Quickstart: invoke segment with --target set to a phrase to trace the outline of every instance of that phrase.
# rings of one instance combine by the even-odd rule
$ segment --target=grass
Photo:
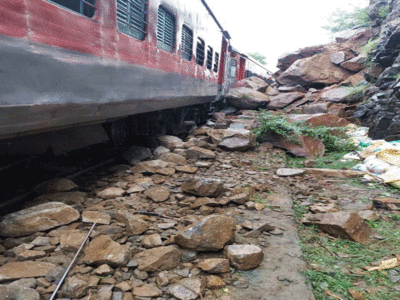
[[[358,161],[348,161],[342,162],[340,161],[347,152],[329,152],[322,157],[315,160],[316,162],[313,168],[317,168],[340,169],[351,169],[360,162]],[[287,156],[287,163],[288,167],[295,167],[300,168],[304,167],[305,159],[291,156]]]
[[[378,44],[379,44],[380,38],[376,38],[376,39],[369,41],[368,43],[361,47],[361,53],[367,56],[369,56],[370,53],[377,48]]]
[[[378,262],[385,258],[391,258],[391,254],[400,253],[399,244],[400,234],[400,230],[394,222],[377,221],[371,222],[378,234],[385,237],[385,240],[379,241],[373,240],[366,245],[343,239],[323,236],[316,227],[310,226],[308,227],[300,226],[300,235],[303,253],[303,258],[311,267],[305,273],[311,283],[316,300],[329,299],[335,299],[325,293],[328,291],[337,295],[344,299],[353,299],[348,292],[349,289],[360,290],[364,295],[366,300],[400,299],[400,292],[393,288],[396,284],[391,283],[388,270],[368,272],[362,268],[370,265],[374,262]],[[400,271],[400,266],[395,270]]]

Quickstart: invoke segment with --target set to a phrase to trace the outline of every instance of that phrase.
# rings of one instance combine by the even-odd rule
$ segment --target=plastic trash
[[[349,153],[343,156],[343,160],[347,161],[348,160],[361,160],[360,156],[357,153],[353,152],[351,153]]]
[[[391,166],[390,164],[379,159],[375,158],[376,159],[371,159],[367,162],[365,164],[367,170],[372,173],[378,175],[380,175],[386,172]]]
[[[366,165],[362,163],[360,164],[358,164],[351,169],[353,170],[362,172],[366,172],[368,171]]]
[[[380,176],[384,181],[385,183],[389,183],[393,182],[400,181],[400,169],[399,167],[391,166],[385,173]]]
[[[400,149],[392,148],[387,148],[380,151],[376,154],[376,157],[386,162],[396,166],[400,166]]]

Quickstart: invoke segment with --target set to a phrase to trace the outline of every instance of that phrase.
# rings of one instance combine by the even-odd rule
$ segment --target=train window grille
[[[173,15],[160,5],[159,9],[158,14],[157,35],[158,47],[163,50],[170,52],[172,52],[174,47],[175,37],[175,19]]]
[[[63,7],[71,10],[85,16],[89,18],[93,17],[95,13],[95,10],[96,0],[48,0],[49,2],[57,4]]]
[[[206,63],[207,69],[212,69],[213,55],[213,50],[209,45],[207,52],[207,59]]]
[[[119,31],[132,37],[136,38],[140,40],[144,40],[146,35],[147,25],[147,20],[148,0],[117,0],[117,23]]]
[[[183,25],[182,30],[182,39],[181,52],[181,56],[185,59],[190,61],[192,57],[193,39],[193,31],[190,29],[185,25]]]
[[[218,72],[219,62],[219,53],[216,52],[215,55],[214,69],[213,69],[216,74]]]
[[[196,62],[197,64],[202,66],[204,65],[205,55],[205,43],[202,39],[198,38],[196,53]]]

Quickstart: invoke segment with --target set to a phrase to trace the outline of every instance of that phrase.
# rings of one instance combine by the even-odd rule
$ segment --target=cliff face
[[[373,38],[379,39],[376,49],[371,52],[370,59],[376,66],[381,66],[383,70],[378,77],[373,76],[370,71],[365,74],[365,77],[372,85],[368,88],[365,100],[359,107],[353,116],[360,119],[362,124],[369,127],[369,136],[374,139],[400,140],[400,0],[370,0],[369,15],[372,22]],[[382,20],[382,13],[387,9],[388,13],[386,17]]]

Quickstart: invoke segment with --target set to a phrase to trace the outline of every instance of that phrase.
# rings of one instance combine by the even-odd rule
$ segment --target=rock
[[[219,202],[215,201],[215,199],[206,197],[203,197],[196,199],[194,203],[190,205],[190,208],[193,209],[197,209],[203,206],[215,207],[220,205]]]
[[[162,245],[162,243],[161,236],[158,234],[154,234],[150,235],[147,235],[143,238],[142,243],[142,245],[146,248],[152,248],[157,247]]]
[[[139,263],[138,269],[142,271],[150,271],[152,272],[158,270],[170,270],[176,268],[180,264],[181,260],[181,251],[173,246],[162,246],[164,247],[159,247],[148,250],[143,251],[135,255],[135,260]]]
[[[343,31],[336,34],[335,39],[337,43],[343,43],[349,41],[356,45],[362,45],[366,43],[372,36],[372,31],[370,27],[355,27],[355,28]]]
[[[115,287],[112,285],[108,285],[110,286],[104,285],[99,288],[97,292],[97,296],[94,298],[97,300],[111,300],[112,298],[112,293],[113,295],[112,289]]]
[[[304,123],[312,127],[324,126],[327,127],[345,127],[347,126],[351,123],[345,119],[335,115],[331,114],[321,114],[323,115],[319,115],[312,117],[311,117]]]
[[[139,297],[158,297],[163,295],[161,294],[163,294],[161,290],[155,286],[149,284],[145,284],[143,285],[138,287],[134,287],[132,292],[134,296]]]
[[[304,168],[303,171],[304,169],[307,174],[310,174],[318,176],[334,177],[345,178],[355,178],[364,176],[366,174],[363,172],[356,171],[350,170],[346,170],[328,169],[308,168]]]
[[[72,206],[76,205],[77,206],[82,206],[83,203],[87,200],[87,196],[86,193],[76,191],[74,192],[66,192],[51,194],[45,194],[40,196],[36,198],[31,202],[27,203],[26,208],[31,207],[50,202],[61,202],[68,205]]]
[[[5,216],[0,225],[0,235],[11,237],[17,237],[29,235],[41,231],[45,231],[55,227],[68,224],[77,220],[80,216],[79,212],[66,204],[59,202],[51,202],[48,203],[25,209]]]
[[[42,183],[33,188],[33,189],[38,195],[47,194],[53,194],[62,192],[66,192],[74,190],[75,190],[79,187],[75,183],[68,179],[62,178],[56,178],[58,179],[53,179]]]
[[[313,56],[324,51],[325,47],[322,45],[318,46],[316,46],[303,48],[295,52],[285,54],[278,59],[278,62],[277,67],[283,71],[287,69],[296,61],[304,58]]]
[[[193,174],[197,172],[198,170],[198,168],[197,167],[187,166],[177,166],[175,167],[176,171],[186,173]]]
[[[105,264],[101,265],[96,269],[94,271],[95,274],[101,276],[108,276],[113,274],[114,272],[114,271],[109,265]]]
[[[114,218],[120,222],[125,224],[126,226],[126,230],[129,234],[134,235],[139,235],[148,230],[149,226],[147,222],[142,219],[138,216],[133,214],[126,210],[120,210],[115,213]]]
[[[331,54],[330,59],[333,64],[339,65],[343,62],[349,59],[351,58],[349,57],[348,58],[348,54],[349,52],[346,53],[345,51],[339,51]],[[351,57],[352,59],[354,56],[354,55]]]
[[[202,219],[198,222],[185,228],[176,235],[174,242],[183,248],[196,250],[197,251],[217,251],[222,249],[230,242],[234,239],[234,233],[236,229],[235,221],[232,217],[221,215],[212,215]]]
[[[82,214],[82,222],[89,223],[95,223],[95,222],[99,224],[109,225],[111,221],[111,217],[109,214],[97,211],[84,211]]]
[[[262,93],[265,93],[266,90],[269,85],[264,80],[259,78],[255,76],[251,76],[241,80],[235,83],[235,87],[243,87],[255,90]]]
[[[127,292],[131,290],[132,290],[132,288],[130,284],[128,282],[124,281],[125,282],[121,282],[117,284],[116,283],[115,290],[118,291]]]
[[[367,57],[364,55],[360,55],[356,57],[341,63],[340,66],[346,69],[354,72],[358,72],[365,68],[366,60],[367,62]]]
[[[167,148],[162,146],[160,146],[156,148],[153,153],[156,156],[160,156],[165,153],[169,153],[171,151]]]
[[[156,186],[152,188],[151,188],[145,192],[145,195],[151,199],[155,202],[163,202],[169,199],[170,195],[168,188],[160,186]]]
[[[128,246],[122,246],[114,241],[108,236],[103,235],[97,237],[93,239],[85,249],[84,254],[83,261],[88,264],[93,264],[98,265],[107,264],[114,267],[122,267],[126,265],[131,257],[131,252]]]
[[[173,153],[164,153],[158,158],[164,161],[174,163],[178,165],[186,165],[187,163],[187,162],[186,158],[181,155]]]
[[[19,285],[13,283],[7,286],[6,285],[2,286],[0,286],[0,299],[9,300],[7,299],[14,300],[40,300],[40,295],[36,290],[32,288]]]
[[[168,168],[170,165],[171,164],[162,160],[158,159],[158,160],[145,161],[137,164],[133,167],[131,169],[132,172],[137,173],[155,173],[159,170],[164,168]]]
[[[118,197],[122,197],[125,193],[125,190],[115,187],[111,187],[97,193],[97,197],[107,200],[108,199],[114,199]]]
[[[310,206],[309,207],[310,211],[314,213],[323,213],[336,212],[340,211],[339,207],[337,205],[334,201],[327,201],[323,203],[317,203]]]
[[[187,159],[194,159],[198,160],[199,159],[215,159],[216,156],[213,151],[198,147],[192,147],[185,151]]]
[[[65,232],[67,233],[61,235],[60,244],[62,250],[70,251],[72,252],[76,252],[85,239],[87,234],[79,232],[70,232],[72,233]]]
[[[208,133],[212,140],[214,144],[221,148],[225,150],[234,151],[246,151],[252,149],[256,146],[256,137],[251,131],[243,129],[242,130],[224,129],[213,129]]]
[[[188,278],[186,279],[180,280],[179,282],[173,285],[169,286],[168,291],[168,293],[180,300],[190,300],[194,299],[201,298],[204,291],[205,284],[202,279],[198,278]]]
[[[216,274],[221,273],[225,273],[230,272],[230,264],[228,259],[218,258],[211,258],[209,259],[205,259],[201,261],[197,264],[197,267],[208,273]]]
[[[307,215],[303,218],[302,223],[306,225],[316,225],[320,230],[333,236],[338,237],[344,238],[355,242],[364,243],[368,241],[370,237],[374,232],[372,228],[356,213],[352,212],[346,212],[342,211],[342,212],[327,213],[323,214],[319,214]]]
[[[284,72],[277,79],[279,83],[286,85],[296,85],[298,84],[303,86],[311,84],[322,84],[329,85],[341,82],[348,78],[351,74],[350,72],[342,68],[331,63],[330,58],[332,52],[336,51],[336,48],[330,45],[328,50],[322,53],[317,54],[311,57],[300,59],[295,62]]]
[[[269,101],[269,96],[265,94],[249,88],[243,87],[239,87],[237,88],[231,88],[229,92],[225,97],[229,105],[230,105],[239,109],[246,110],[259,109],[257,108],[263,107],[267,105]]]
[[[306,105],[302,107],[302,111],[300,112],[303,114],[314,114],[327,113],[330,105],[332,105],[332,103],[328,102],[324,102],[322,103],[318,103]]]
[[[185,148],[189,149],[191,148],[195,148],[210,149],[211,147],[211,145],[207,142],[201,139],[197,138],[190,138],[185,144]],[[191,158],[189,157],[186,155],[187,158]]]
[[[224,191],[224,187],[222,182],[217,180],[212,179],[200,178],[190,178],[183,182],[181,188],[184,192],[195,195],[201,197],[217,197]]]
[[[160,136],[159,139],[161,146],[163,146],[171,151],[172,151],[178,148],[184,148],[184,142],[179,138],[175,136],[163,135],[165,136]]]
[[[72,298],[80,298],[86,295],[88,288],[87,282],[75,276],[71,276],[73,277],[67,277],[60,293],[63,297]]]
[[[281,109],[287,106],[297,100],[302,98],[306,95],[305,94],[300,92],[289,92],[291,93],[286,93],[282,94],[272,97],[270,102],[267,106],[267,109],[274,110]]]
[[[156,173],[161,175],[168,176],[174,175],[176,171],[175,168],[164,168],[157,170]]]
[[[283,177],[294,176],[303,174],[305,171],[300,169],[282,168],[281,168],[276,171],[276,175]]]
[[[213,290],[221,289],[226,287],[226,282],[221,278],[217,276],[213,275],[206,277],[206,288]]]
[[[233,202],[237,204],[242,205],[246,203],[250,198],[249,194],[245,193],[242,193],[229,197],[230,202]]]
[[[284,93],[296,92],[307,93],[307,90],[305,88],[300,85],[295,85],[297,86],[282,86],[278,88],[279,92]]]
[[[325,148],[324,144],[320,141],[314,138],[307,136],[302,135],[296,137],[296,142],[291,141],[286,137],[273,134],[272,137],[272,142],[275,147],[282,148],[297,156],[310,158],[323,156],[324,152],[325,152]]]
[[[324,101],[341,102],[345,102],[349,100],[352,93],[352,89],[348,87],[337,87],[339,88],[334,88],[323,91],[321,95],[321,100]]]
[[[56,268],[55,264],[44,262],[26,261],[23,262],[11,262],[4,265],[0,267],[0,282],[8,281],[10,280],[24,278],[31,278],[44,277],[50,271]]]
[[[225,248],[225,253],[231,264],[235,269],[242,270],[247,270],[256,268],[262,263],[264,256],[262,249],[255,245],[240,245],[234,244],[236,245],[230,245]]]
[[[137,146],[132,146],[132,147],[123,153],[122,156],[125,160],[129,162],[134,161],[142,161],[147,159],[151,157],[152,154],[149,148],[145,147]]]

